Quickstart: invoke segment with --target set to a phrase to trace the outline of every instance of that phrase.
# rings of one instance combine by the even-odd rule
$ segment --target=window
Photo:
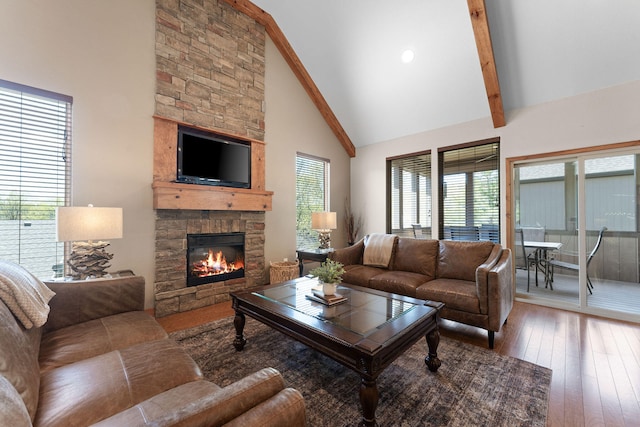
[[[311,216],[312,212],[329,211],[329,168],[330,164],[329,160],[298,153],[296,159],[296,240],[297,248],[305,249],[318,247],[318,238],[317,233],[311,229]]]
[[[431,152],[423,152],[396,158],[387,159],[387,183],[389,204],[387,204],[390,211],[388,215],[388,232],[400,235],[413,236],[412,226],[416,223],[420,225],[426,235],[430,234],[431,224],[431,207],[432,201],[431,182]]]
[[[455,147],[439,149],[439,171],[440,193],[439,207],[440,217],[439,232],[441,238],[456,240],[482,240],[499,241],[499,204],[500,200],[499,187],[499,140],[492,140]]]
[[[71,97],[0,80],[0,258],[13,261],[22,265],[39,278],[49,279],[58,271],[62,274],[61,270],[64,254],[64,244],[56,242],[55,221],[55,207],[67,204],[70,194]]]

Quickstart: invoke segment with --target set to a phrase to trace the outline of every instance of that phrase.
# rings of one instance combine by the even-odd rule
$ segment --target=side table
[[[299,262],[299,274],[301,278],[303,274],[303,260],[315,261],[319,262],[323,262],[328,258],[329,253],[333,252],[333,247],[328,249],[297,249],[296,252],[297,258]]]

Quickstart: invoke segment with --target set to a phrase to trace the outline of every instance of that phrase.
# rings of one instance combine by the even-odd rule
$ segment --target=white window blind
[[[39,278],[50,279],[62,266],[64,254],[64,244],[55,242],[55,207],[67,204],[70,194],[71,152],[71,97],[6,81],[0,79],[0,258],[13,261],[22,265]]]
[[[330,164],[329,160],[324,159],[304,154],[298,153],[296,157],[296,240],[297,248],[303,249],[314,248],[318,247],[318,238],[317,233],[311,229],[311,213],[329,210],[329,168]]]
[[[445,239],[462,240],[489,240],[499,242],[499,203],[500,199],[499,188],[499,141],[493,141],[476,144],[470,144],[455,148],[444,148],[439,150],[440,204],[440,236]]]
[[[395,234],[413,236],[413,224],[419,224],[428,236],[431,225],[431,207],[432,203],[431,180],[431,153],[420,153],[387,160],[388,164],[388,188],[390,188],[390,210],[389,214],[390,232]]]

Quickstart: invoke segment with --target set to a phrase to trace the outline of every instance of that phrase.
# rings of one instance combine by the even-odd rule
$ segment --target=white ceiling
[[[383,0],[251,0],[271,15],[286,37],[356,147],[490,116],[489,108],[466,0],[405,0],[398,2]],[[509,120],[509,110],[538,104],[640,79],[640,0],[485,0],[507,124]],[[415,50],[415,60],[409,64],[402,63],[400,55],[407,47]]]

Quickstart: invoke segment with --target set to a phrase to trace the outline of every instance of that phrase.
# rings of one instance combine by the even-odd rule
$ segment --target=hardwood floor
[[[553,372],[547,420],[547,426],[640,426],[640,325],[597,317],[524,303],[516,302],[508,321],[501,332],[496,334],[494,351],[550,368]],[[158,319],[161,325],[169,332],[187,328],[203,323],[234,315],[230,302]],[[441,335],[482,347],[487,349],[487,336],[486,331],[442,319],[440,329]],[[442,361],[446,364],[446,354],[439,354]]]

